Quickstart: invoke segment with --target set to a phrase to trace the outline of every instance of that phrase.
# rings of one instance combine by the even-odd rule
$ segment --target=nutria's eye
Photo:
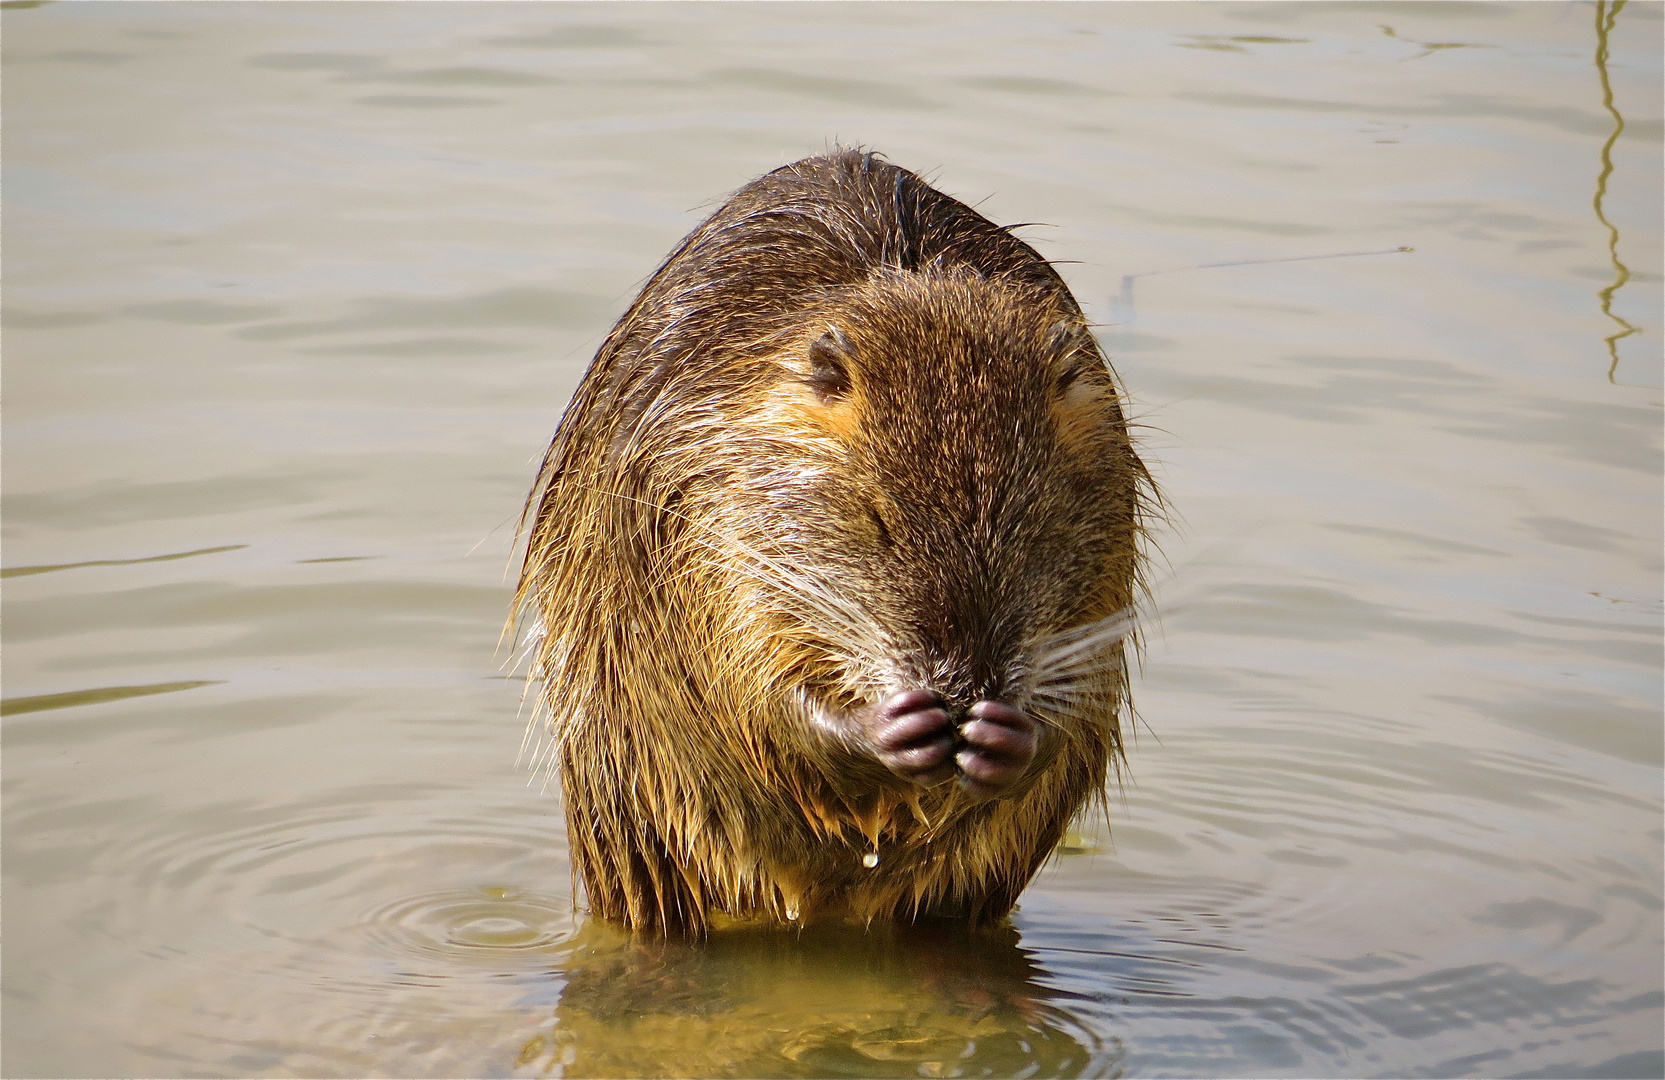
[[[851,389],[848,366],[852,350],[847,337],[835,327],[812,343],[809,350],[810,373],[805,382],[816,394],[823,404],[830,404],[848,395]]]
[[[869,508],[869,516],[876,529],[880,542],[887,548],[893,545],[892,537],[879,511],[875,508]]]

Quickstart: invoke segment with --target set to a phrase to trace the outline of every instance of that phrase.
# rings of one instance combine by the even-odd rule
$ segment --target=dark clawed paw
[[[1034,759],[1038,743],[1036,722],[1023,712],[997,701],[981,701],[972,706],[969,720],[959,729],[963,743],[955,757],[963,789],[973,796],[984,799],[994,798],[1006,792],[1024,773]]]
[[[943,699],[931,690],[915,689],[896,693],[864,711],[862,719],[879,762],[896,775],[926,788],[957,778],[962,789],[976,799],[993,799],[1007,793],[1026,772],[1036,756],[1039,740],[1036,720],[1020,711],[999,701],[980,701],[971,707],[968,718],[956,732]]]
[[[955,771],[954,748],[955,734],[939,696],[927,690],[909,690],[894,695],[880,702],[870,715],[869,729],[876,754],[880,762],[897,775],[922,786],[934,786],[953,778]]]

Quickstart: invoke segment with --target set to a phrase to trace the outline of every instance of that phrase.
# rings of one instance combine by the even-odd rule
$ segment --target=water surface
[[[12,1076],[1660,1076],[1660,4],[247,4],[9,3],[5,12],[5,1072]],[[522,689],[499,668],[514,522],[543,446],[598,340],[660,258],[729,189],[836,140],[868,144],[1009,224],[1060,263],[1132,392],[1146,450],[1174,512],[1159,541],[1170,567],[1136,698],[1143,718],[1127,778],[998,929],[725,934],[703,947],[632,942],[573,913],[558,802],[516,767]]]

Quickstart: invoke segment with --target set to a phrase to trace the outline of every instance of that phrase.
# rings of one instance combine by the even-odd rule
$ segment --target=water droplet
[[[794,906],[787,906],[785,910],[785,916],[788,921],[797,921],[799,914],[799,909]]]
[[[877,853],[868,853],[863,856],[862,861],[863,866],[869,868],[876,867],[879,863],[879,857]]]
[[[1067,832],[1058,842],[1056,849],[1059,853],[1067,855],[1088,853],[1094,851],[1097,846],[1096,838],[1088,834],[1072,830]]]

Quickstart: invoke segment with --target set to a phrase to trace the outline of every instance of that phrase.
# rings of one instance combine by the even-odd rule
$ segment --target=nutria
[[[1140,526],[1155,493],[1128,436],[1117,383],[1066,286],[1049,264],[1010,232],[874,154],[843,150],[781,167],[744,187],[673,250],[605,340],[563,416],[526,509],[531,525],[516,607],[532,616],[533,675],[543,680],[539,757],[560,776],[572,863],[594,913],[640,931],[702,934],[714,919],[793,923],[819,913],[863,919],[952,915],[984,923],[1004,916],[1121,753],[1129,622],[1141,579]]]

